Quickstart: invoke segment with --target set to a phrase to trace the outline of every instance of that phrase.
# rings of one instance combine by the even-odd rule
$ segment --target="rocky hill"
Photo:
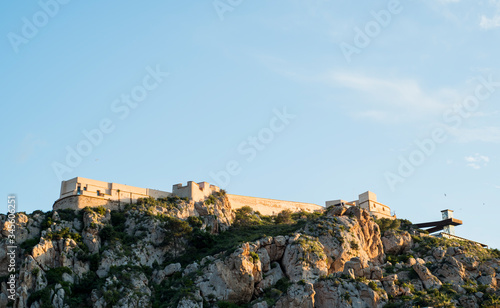
[[[332,207],[321,213],[293,213],[285,211],[276,216],[263,216],[246,207],[233,212],[225,194],[221,192],[211,196],[204,202],[195,203],[180,198],[144,199],[119,211],[111,211],[104,208],[87,208],[80,211],[62,210],[44,213],[38,210],[31,214],[18,213],[13,224],[5,215],[0,215],[0,280],[1,284],[0,307],[200,307],[250,307],[254,308],[279,307],[500,307],[500,251],[480,248],[472,243],[431,237],[415,229],[405,220],[375,220],[365,211],[355,208]],[[17,242],[18,270],[16,275],[17,293],[15,302],[9,300],[9,237],[12,229]]]

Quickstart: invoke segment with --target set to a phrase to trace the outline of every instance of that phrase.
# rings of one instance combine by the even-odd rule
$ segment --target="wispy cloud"
[[[38,149],[39,148],[44,147],[48,144],[47,143],[46,141],[38,137],[33,134],[29,133],[25,137],[20,143],[18,150],[17,161],[22,163],[30,159]]]
[[[436,115],[440,113],[452,102],[457,100],[459,96],[455,90],[443,88],[433,92],[424,90],[422,86],[416,81],[411,79],[387,79],[367,76],[358,74],[333,72],[327,75],[327,79],[331,85],[348,88],[357,91],[368,98],[362,111],[357,112],[355,115],[359,117],[369,118],[379,121],[395,120],[405,118],[405,120],[427,115]]]
[[[467,162],[467,166],[468,166],[474,169],[479,169],[483,167],[487,166],[490,161],[490,158],[486,156],[477,153],[474,155],[465,157],[465,161]]]
[[[500,0],[491,0],[489,1],[490,5],[494,7],[493,12],[494,10],[494,14],[492,17],[488,17],[485,15],[481,15],[480,24],[479,22],[480,27],[486,30],[492,29],[500,27]]]
[[[486,30],[492,29],[495,28],[500,27],[500,15],[495,15],[494,17],[490,18],[489,18],[482,14],[480,22],[480,27]]]
[[[491,127],[473,128],[449,128],[448,131],[451,135],[455,137],[458,142],[463,143],[477,142],[496,143],[500,143],[500,127],[495,127],[489,126]]]

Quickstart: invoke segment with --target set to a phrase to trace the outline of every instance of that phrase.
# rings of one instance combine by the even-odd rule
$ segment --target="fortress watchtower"
[[[214,185],[212,185],[206,182],[201,182],[197,183],[193,181],[189,181],[186,186],[179,184],[173,185],[172,192],[173,194],[182,198],[187,198],[191,199],[196,202],[202,201],[209,196],[215,192],[219,192],[220,188]]]
[[[340,199],[326,202],[326,207],[332,206],[336,206],[341,205],[349,207],[353,206],[357,206],[368,211],[372,215],[378,218],[396,219],[396,215],[391,215],[390,207],[381,203],[377,201],[377,195],[370,191],[368,191],[359,195],[359,199],[354,201],[349,202]]]

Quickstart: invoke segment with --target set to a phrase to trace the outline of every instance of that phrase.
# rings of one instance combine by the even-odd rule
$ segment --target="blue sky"
[[[309,0],[273,1],[125,1],[87,2],[50,0],[26,3],[0,3],[0,47],[2,118],[2,150],[0,154],[0,195],[17,194],[20,211],[49,210],[59,194],[60,180],[77,176],[170,191],[172,184],[203,180],[224,186],[230,193],[323,204],[326,200],[341,199],[355,200],[362,191],[371,190],[400,217],[416,222],[439,220],[443,209],[452,208],[465,225],[458,227],[456,234],[500,248],[496,224],[500,213],[499,145],[500,83],[500,1],[373,1],[363,4],[346,1]],[[72,150],[83,155],[68,163],[67,154]],[[225,179],[215,176],[231,171]]]

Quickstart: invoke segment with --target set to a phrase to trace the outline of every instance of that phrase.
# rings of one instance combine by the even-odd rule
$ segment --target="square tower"
[[[446,209],[446,210],[441,211],[442,213],[442,219],[444,220],[453,218],[453,210]],[[455,226],[453,225],[447,225],[443,227],[443,232],[448,234],[455,235]]]
[[[359,202],[360,204],[368,201],[372,201],[377,202],[377,196],[375,193],[368,191],[359,195]]]

